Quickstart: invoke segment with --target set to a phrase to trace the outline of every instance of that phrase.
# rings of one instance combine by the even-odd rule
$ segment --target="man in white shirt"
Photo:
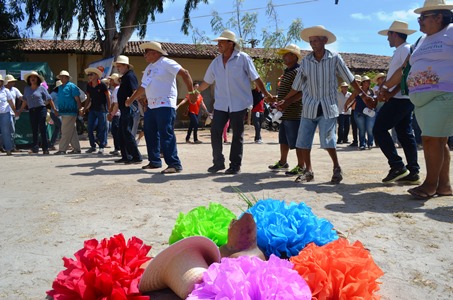
[[[338,126],[338,131],[337,144],[348,143],[348,137],[350,125],[351,113],[351,107],[345,112],[343,108],[346,102],[351,95],[351,94],[348,90],[349,84],[343,81],[340,86],[340,93],[337,94],[337,98],[339,110],[339,115],[337,120]]]
[[[218,49],[221,54],[213,60],[207,70],[203,81],[198,90],[200,92],[204,90],[215,82],[215,98],[213,119],[211,125],[211,142],[213,154],[213,166],[208,169],[208,172],[215,173],[221,170],[225,169],[225,160],[222,150],[222,135],[225,124],[230,120],[230,125],[233,131],[233,135],[230,152],[230,166],[225,172],[225,174],[239,174],[242,162],[243,148],[244,118],[248,107],[252,106],[253,102],[252,89],[250,83],[252,80],[267,98],[271,96],[264,85],[257,72],[250,56],[243,52],[239,51],[238,42],[234,33],[229,30],[224,30],[219,37],[213,40],[218,42]]]
[[[412,118],[414,106],[411,102],[408,95],[402,95],[400,88],[400,80],[395,84],[388,83],[396,71],[400,71],[407,58],[410,53],[410,44],[406,42],[407,36],[417,31],[408,29],[408,24],[401,21],[394,21],[389,29],[379,31],[378,33],[388,37],[389,45],[396,48],[390,64],[386,80],[381,87],[379,91],[379,98],[385,102],[380,109],[375,122],[373,130],[373,134],[376,142],[387,159],[390,167],[389,174],[381,181],[384,183],[391,183],[395,182],[411,184],[417,184],[420,182],[419,173],[419,168],[417,153],[417,146],[413,132],[412,125]],[[404,151],[407,162],[406,166],[397,151],[389,131],[391,128],[395,128],[398,139]]]

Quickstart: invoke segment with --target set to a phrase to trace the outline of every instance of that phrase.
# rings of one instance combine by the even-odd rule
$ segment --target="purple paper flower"
[[[194,289],[187,299],[190,300],[213,299],[246,300],[274,299],[289,300],[311,300],[312,294],[307,284],[297,272],[293,268],[293,264],[290,262],[271,255],[268,261],[263,261],[256,257],[223,258],[220,263],[213,263],[204,274],[202,283],[195,285]]]

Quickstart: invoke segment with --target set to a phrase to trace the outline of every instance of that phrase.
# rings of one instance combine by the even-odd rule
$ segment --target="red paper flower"
[[[313,299],[321,299],[326,300],[335,299],[380,299],[380,296],[375,293],[379,290],[379,284],[376,280],[384,274],[382,270],[375,264],[370,254],[358,240],[352,245],[345,239],[339,239],[320,247],[312,243],[307,246],[296,256],[289,258],[294,265],[294,269],[306,280],[313,294]]]
[[[84,247],[74,254],[76,260],[69,258],[63,257],[65,270],[61,271],[57,276],[52,285],[53,290],[47,291],[47,294],[57,300],[67,300],[84,299],[91,300],[99,299],[118,300],[122,299],[135,300],[148,300],[149,297],[141,295],[138,289],[138,283],[144,271],[140,266],[151,259],[146,256],[152,246],[145,245],[142,240],[134,237],[128,240],[127,245],[123,234],[118,234],[108,239],[104,239],[99,242],[95,239],[84,241]]]

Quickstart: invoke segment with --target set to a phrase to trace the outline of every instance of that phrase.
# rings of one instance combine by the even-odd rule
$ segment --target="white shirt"
[[[388,72],[386,79],[386,80],[390,79],[395,72],[397,70],[403,65],[407,57],[410,53],[410,44],[406,42],[396,48],[396,49],[389,65]],[[409,99],[409,96],[405,95],[403,96],[400,90],[394,97],[394,98],[405,99]],[[389,90],[392,91],[395,87]]]
[[[213,84],[215,81],[215,96],[214,109],[226,112],[236,112],[241,111],[253,105],[253,99],[250,82],[259,78],[259,74],[257,72],[252,60],[248,54],[234,50],[226,65],[223,64],[223,55],[217,56],[211,63],[208,68],[204,77],[204,81],[209,84]]]
[[[13,86],[10,90],[10,92],[12,96],[14,105],[17,106],[17,99],[18,99],[23,96],[21,92],[17,88]],[[15,115],[15,113],[12,108],[10,108],[11,112],[11,115]],[[17,110],[17,107],[16,108]]]
[[[348,90],[345,95],[340,91],[339,93],[338,91],[337,97],[338,105],[340,114],[349,115],[351,115],[351,108],[348,109],[348,111],[344,112],[344,106],[347,100],[351,95],[351,94]]]
[[[146,68],[143,75],[141,85],[145,90],[149,108],[153,109],[161,107],[171,107],[176,109],[177,95],[176,74],[183,68],[177,62],[166,57],[162,56],[154,63],[150,63]]]
[[[9,90],[3,86],[0,89],[0,113],[10,113],[11,108],[8,102],[8,100],[13,101],[13,98]]]
[[[116,86],[111,92],[111,100],[112,104],[117,103],[118,103],[118,97],[117,97],[119,86]],[[118,109],[116,113],[115,112],[115,116],[120,116],[121,114],[120,110]]]

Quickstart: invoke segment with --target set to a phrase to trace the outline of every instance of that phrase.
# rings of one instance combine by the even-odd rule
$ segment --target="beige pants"
[[[59,144],[59,151],[67,151],[69,144],[71,144],[71,145],[75,151],[81,151],[81,149],[76,128],[76,120],[77,116],[61,116],[62,121],[61,134],[61,138]]]

